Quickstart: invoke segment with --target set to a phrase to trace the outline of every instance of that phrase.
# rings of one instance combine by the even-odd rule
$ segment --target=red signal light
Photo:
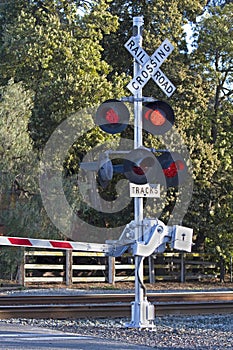
[[[145,104],[143,110],[143,125],[144,129],[148,131],[154,135],[161,135],[165,133],[173,126],[174,122],[174,112],[172,108],[166,102],[160,101],[153,101],[155,102],[150,102]]]
[[[185,169],[185,164],[181,160],[177,160],[177,161],[171,163],[168,168],[164,169],[163,170],[163,174],[164,172],[165,176],[171,178],[176,176],[177,175],[179,171],[181,171]]]
[[[187,177],[188,169],[187,171],[187,166],[183,158],[179,153],[175,152],[166,152],[164,153],[158,157],[158,161],[160,164],[162,168],[163,173],[165,177],[167,187],[175,187],[179,185],[183,184]]]
[[[178,172],[178,170],[176,166],[175,162],[172,162],[169,166],[168,168],[164,169],[163,168],[163,173],[164,173],[166,177],[171,178],[172,178],[176,176]]]
[[[133,166],[133,172],[134,170],[135,174],[140,175],[146,175],[147,171],[152,167],[154,166],[154,160],[152,158],[148,157],[144,159],[143,159],[140,164]]]
[[[144,175],[144,171],[141,167],[137,166],[133,166],[132,168],[133,172],[137,175]]]
[[[107,122],[111,123],[115,124],[113,123],[118,123],[120,119],[118,114],[112,109],[110,109],[106,111],[106,115],[105,117]]]
[[[128,154],[127,158],[124,159],[124,174],[129,181],[136,184],[140,184],[153,183],[157,173],[158,169],[158,163],[155,157],[151,151],[141,148],[139,148],[132,151]]]
[[[101,129],[106,132],[112,134],[120,133],[121,132],[127,127],[130,117],[130,115],[128,109],[124,104],[124,103],[115,99],[109,99],[111,100],[107,100],[100,105],[97,110],[95,116],[95,123],[100,126]]]
[[[166,121],[166,119],[162,112],[160,110],[156,109],[157,110],[150,110],[146,112],[144,116],[147,120],[151,121],[152,124],[156,126],[160,126],[164,124]]]

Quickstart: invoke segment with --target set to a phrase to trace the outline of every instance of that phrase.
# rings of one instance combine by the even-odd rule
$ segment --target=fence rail
[[[43,250],[30,250],[24,250],[24,258],[19,270],[18,278],[21,285],[37,283],[65,283],[68,287],[75,283],[102,282],[113,284],[120,281],[134,281],[134,274],[135,266],[133,257],[126,254],[118,258],[106,256],[105,253],[93,252],[80,252],[67,250],[65,251]],[[189,253],[162,253],[145,259],[144,270],[144,278],[145,282],[153,283],[157,281],[177,281],[184,282],[188,280],[199,280],[219,277],[220,269],[210,256],[205,254]]]

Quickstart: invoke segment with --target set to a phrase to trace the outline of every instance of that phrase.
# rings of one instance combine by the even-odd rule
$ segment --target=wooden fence
[[[20,272],[18,277],[20,285],[47,283],[61,283],[70,286],[75,283],[94,282],[103,282],[113,284],[120,281],[134,281],[135,268],[134,261],[134,257],[126,254],[118,258],[108,257],[103,253],[67,251],[41,250],[25,250],[23,262],[20,268]],[[220,269],[209,255],[193,253],[162,253],[145,259],[144,266],[144,282],[153,283],[157,281],[177,281],[184,282],[188,280],[199,280],[218,277]]]

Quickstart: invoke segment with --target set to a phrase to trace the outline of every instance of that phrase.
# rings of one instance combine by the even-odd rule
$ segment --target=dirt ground
[[[233,291],[233,283],[227,282],[222,283],[218,282],[187,282],[183,283],[175,282],[157,282],[153,284],[149,284],[145,283],[146,288],[149,290],[155,290],[153,291],[160,290],[191,290],[198,289],[196,290],[207,289],[228,289]],[[118,282],[114,285],[102,283],[82,284],[78,284],[72,287],[74,290],[75,288],[82,289],[98,289],[121,290],[134,290],[135,286],[134,282]]]
[[[28,284],[24,287],[10,281],[0,281],[0,291],[7,290],[15,290],[38,289],[58,289],[62,288],[89,290],[117,290],[134,290],[135,286],[134,282],[116,282],[115,284],[103,283],[95,282],[97,283],[76,283],[68,287],[64,284],[50,284],[46,283],[42,284]],[[220,282],[216,280],[204,281],[187,282],[183,283],[177,282],[171,282],[159,281],[152,284],[145,283],[147,290],[152,290],[154,291],[159,290],[198,290],[228,290],[233,291],[233,282],[230,282],[230,279],[226,279],[226,282]]]

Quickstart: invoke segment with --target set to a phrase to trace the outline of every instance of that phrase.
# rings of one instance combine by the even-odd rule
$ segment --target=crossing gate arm
[[[189,228],[177,225],[171,227],[164,225],[159,219],[144,219],[142,223],[144,227],[144,237],[145,241],[139,242],[135,242],[134,233],[136,225],[135,221],[132,221],[128,224],[127,224],[118,240],[113,241],[109,240],[102,244],[98,243],[79,242],[55,240],[51,240],[30,238],[18,237],[0,236],[0,245],[9,246],[19,246],[24,247],[52,249],[92,252],[102,252],[110,256],[120,256],[129,249],[133,250],[133,255],[140,256],[148,256],[155,252],[163,252],[166,247],[166,243],[170,242],[173,249],[191,252],[193,230]]]
[[[75,242],[69,241],[51,240],[39,239],[19,237],[14,237],[0,236],[0,245],[9,246],[19,246],[24,247],[53,249],[66,250],[84,251],[91,252],[104,252],[107,256],[112,250],[112,245],[108,244],[89,243],[85,242]]]

